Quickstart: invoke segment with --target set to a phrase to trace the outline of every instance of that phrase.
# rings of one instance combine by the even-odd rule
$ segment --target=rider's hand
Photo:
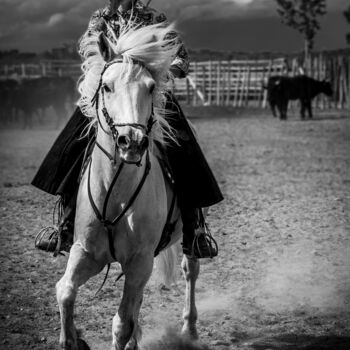
[[[170,70],[170,71],[174,78],[183,78],[187,75],[176,65],[171,65]]]

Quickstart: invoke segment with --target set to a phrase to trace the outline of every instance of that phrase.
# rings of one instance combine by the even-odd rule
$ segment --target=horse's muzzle
[[[143,156],[149,145],[149,139],[147,135],[142,135],[142,137],[134,138],[131,135],[121,134],[117,137],[116,143],[121,160],[126,163],[133,164],[139,164]]]

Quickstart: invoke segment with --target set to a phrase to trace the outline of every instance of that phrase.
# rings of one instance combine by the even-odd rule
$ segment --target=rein
[[[114,187],[123,169],[125,162],[122,160],[117,170],[107,191],[103,206],[102,213],[98,208],[93,198],[91,190],[91,170],[92,158],[90,158],[88,166],[88,177],[87,186],[89,201],[97,218],[107,231],[109,244],[110,253],[114,260],[117,260],[114,249],[112,228],[117,225],[135,201],[140,192],[151,169],[149,151],[147,148],[146,155],[146,163],[143,175],[137,187],[124,208],[122,210],[113,220],[107,219],[107,210],[109,201]],[[117,148],[118,150],[117,139],[119,134],[117,129],[118,127],[129,126],[143,130],[144,130],[147,136],[149,135],[155,122],[153,115],[153,106],[151,115],[148,120],[147,125],[136,123],[115,123],[113,119],[109,114],[105,104],[105,99],[104,90],[102,89],[102,83],[103,75],[107,69],[113,64],[118,63],[122,63],[124,59],[120,58],[107,63],[106,63],[102,71],[96,92],[91,102],[95,105],[98,122],[100,127],[107,135],[111,135],[115,143],[115,148],[114,155],[112,155],[95,140],[95,144],[112,163],[116,166],[117,158]],[[102,97],[102,113],[108,126],[109,126],[110,131],[105,129],[100,119],[99,110],[100,90]],[[133,64],[138,64],[143,66],[143,63],[139,61],[133,60]],[[141,166],[141,161],[138,163],[132,163],[138,166]]]
[[[151,168],[149,150],[147,147],[146,156],[146,162],[144,172],[141,179],[134,192],[130,197],[127,203],[120,213],[112,220],[107,218],[107,212],[108,206],[113,189],[117,181],[121,174],[126,162],[122,160],[117,170],[107,191],[103,204],[102,213],[98,208],[93,198],[91,188],[91,175],[92,157],[90,157],[88,165],[88,174],[87,185],[88,197],[96,217],[106,230],[108,237],[109,250],[112,257],[115,261],[117,260],[114,248],[113,233],[113,229],[125,215],[132,205],[138,196],[146,180]],[[156,121],[154,118],[153,104],[151,114],[146,125],[138,123],[115,123],[113,119],[109,114],[105,104],[105,92],[102,88],[103,80],[103,75],[109,66],[115,63],[120,63],[124,60],[121,58],[106,63],[101,73],[99,83],[94,96],[91,101],[96,109],[96,114],[99,126],[105,134],[112,136],[115,143],[114,155],[111,154],[95,140],[95,146],[100,149],[105,156],[109,159],[114,166],[117,164],[117,153],[118,145],[117,141],[119,134],[117,127],[128,126],[143,130],[148,137],[151,132],[152,128]],[[174,195],[172,201],[170,210],[167,217],[167,221],[163,230],[161,241],[155,251],[155,256],[171,239],[167,239],[164,243],[163,238],[169,230],[173,230],[175,224],[170,224],[171,217],[174,210],[176,196]],[[100,93],[101,91],[102,110],[101,110],[109,130],[106,130],[101,121],[99,111]],[[109,262],[105,277],[95,296],[99,293],[106,281],[111,264]],[[143,63],[136,60],[132,60],[132,64],[138,64],[144,67]],[[117,282],[124,274],[123,272],[118,275]],[[137,163],[131,163],[141,167],[141,160]]]
[[[93,198],[91,190],[91,170],[92,158],[90,158],[88,169],[88,179],[87,183],[89,200],[91,205],[98,220],[102,223],[108,234],[109,245],[110,253],[114,260],[117,260],[115,254],[113,240],[113,236],[112,229],[124,216],[134,202],[141,190],[143,186],[151,168],[151,164],[149,155],[149,151],[147,149],[146,158],[146,163],[144,172],[142,177],[135,191],[130,198],[126,205],[122,210],[112,221],[107,218],[107,210],[110,197],[115,184],[121,173],[125,163],[121,163],[118,168],[109,187],[104,201],[102,213],[99,210]]]

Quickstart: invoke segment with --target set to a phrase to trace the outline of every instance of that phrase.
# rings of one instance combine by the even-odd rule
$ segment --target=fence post
[[[240,86],[240,96],[238,104],[238,107],[242,107],[243,103],[244,95],[245,91],[246,77],[246,71],[242,66],[242,72],[241,70],[242,76],[242,84]]]
[[[231,61],[228,61],[227,66],[227,88],[226,103],[227,107],[230,103],[231,91]]]
[[[267,83],[271,75],[272,69],[273,61],[274,60],[270,59],[268,69],[268,70],[266,79]],[[268,88],[264,89],[264,93],[263,98],[262,107],[265,109],[267,105],[267,96],[268,94],[267,89]]]
[[[338,77],[339,93],[339,97],[338,104],[337,108],[340,109],[342,108],[343,98],[343,89],[342,76],[341,57],[338,57],[337,63],[338,69]]]
[[[186,85],[187,101],[187,105],[190,105],[190,86],[189,81],[187,76],[186,78]]]
[[[213,87],[212,80],[212,61],[209,61],[209,78],[208,95],[208,101],[209,105],[212,105],[212,91]]]
[[[350,60],[348,57],[347,60],[347,66],[348,64],[347,70],[348,74],[347,78],[348,94],[347,93],[348,101],[348,109],[350,109]]]
[[[197,62],[194,62],[194,79],[193,79],[196,87],[197,85]],[[195,90],[193,87],[193,105],[196,106],[197,104],[197,95]]]
[[[217,79],[216,86],[217,87],[216,92],[216,105],[220,105],[220,94],[221,84],[220,80],[221,76],[221,63],[219,60],[218,62],[216,74]]]
[[[320,75],[320,79],[324,79],[325,78],[324,67],[324,58],[322,54],[320,53],[319,59]],[[325,98],[323,94],[322,95],[320,101],[320,106],[321,110],[324,110],[325,106]]]
[[[247,107],[249,103],[250,87],[251,71],[251,69],[249,65],[248,66],[247,75],[247,80],[245,97],[246,99],[245,104]]]
[[[237,73],[236,84],[235,88],[234,97],[233,106],[236,107],[238,106],[239,100],[238,101],[239,95],[240,82],[241,76],[241,67],[239,64],[237,67]]]
[[[21,64],[21,75],[24,79],[25,78],[26,74],[25,64]]]
[[[207,99],[206,84],[207,84],[206,81],[206,68],[204,64],[202,66],[202,92],[205,99]]]

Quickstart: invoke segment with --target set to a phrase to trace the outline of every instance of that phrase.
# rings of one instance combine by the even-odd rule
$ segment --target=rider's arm
[[[174,32],[169,33],[167,39],[172,39],[176,38],[177,42],[181,45],[174,60],[171,65],[171,66],[170,70],[174,77],[177,78],[184,78],[188,74],[189,68],[189,56],[187,51],[182,41],[177,32],[173,31]],[[163,14],[158,14],[154,16],[155,22],[155,23],[159,23],[166,22],[167,20],[165,15]]]
[[[99,9],[93,13],[90,19],[86,33],[86,34],[90,35],[97,32],[105,31],[106,26],[106,22],[104,17],[104,13],[105,9]]]
[[[86,30],[80,39],[79,44],[79,52],[83,57],[84,47],[84,40],[87,39],[94,34],[102,32],[106,32],[106,24],[105,20],[103,16],[103,11],[105,10],[99,9],[93,13],[89,21],[88,26]]]

